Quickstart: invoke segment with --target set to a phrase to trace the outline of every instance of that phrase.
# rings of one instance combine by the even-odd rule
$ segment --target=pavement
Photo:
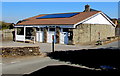
[[[72,65],[70,64],[65,62],[61,62],[57,60],[51,59],[49,57],[39,56],[34,56],[30,57],[20,57],[22,58],[18,57],[19,58],[15,57],[2,58],[2,60],[0,62],[0,68],[3,68],[1,69],[0,69],[0,73],[7,74],[28,74],[40,69],[41,69],[49,65]],[[92,45],[85,46],[79,45],[67,45],[59,44],[55,44],[55,51],[62,51],[73,50],[88,49],[93,49],[104,48],[115,47],[119,48],[119,45],[120,41],[116,41],[105,45],[97,46],[96,47]],[[16,47],[21,46],[40,46],[40,51],[44,53],[47,52],[52,52],[52,44],[48,43],[34,43],[36,44],[31,43],[15,42],[11,41],[7,42],[9,41],[5,42],[2,42],[2,46],[0,47],[7,47],[7,46],[11,47],[9,46],[13,47],[14,45],[14,47],[18,46]]]
[[[20,47],[25,46],[23,47],[28,46],[39,46],[40,48],[40,52],[52,52],[52,44],[50,43],[34,43],[36,44],[30,43],[17,42],[11,41],[5,41],[7,42],[2,42],[2,46],[0,46],[1,47]],[[55,44],[55,51],[61,51],[74,50],[87,49],[93,48],[95,46],[91,45],[86,46],[78,45],[71,45],[59,44]]]

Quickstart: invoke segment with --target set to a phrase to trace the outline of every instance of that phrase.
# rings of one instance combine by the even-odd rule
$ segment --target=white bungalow
[[[27,39],[31,40],[33,39],[38,42],[52,43],[52,37],[54,34],[55,43],[66,44],[71,44],[84,43],[96,41],[99,39],[103,39],[108,37],[115,36],[115,27],[116,25],[111,21],[109,17],[104,14],[103,12],[90,9],[90,7],[91,6],[87,5],[85,6],[85,10],[82,12],[63,13],[51,14],[43,14],[26,19],[23,20],[18,22],[15,26],[16,28],[16,41],[26,41]]]

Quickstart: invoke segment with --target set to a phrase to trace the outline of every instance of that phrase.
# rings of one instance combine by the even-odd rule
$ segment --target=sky
[[[120,1],[120,0],[2,0],[0,1],[7,2],[29,2],[27,1],[32,2],[116,2]]]
[[[92,7],[91,8],[102,11],[103,12],[112,18],[118,18],[118,2],[2,2],[2,12],[1,11],[0,13],[2,13],[2,18],[3,21],[11,23],[15,23],[19,21],[20,20],[31,17],[41,14],[57,13],[75,12],[82,12],[84,10],[84,6],[87,4],[88,4]],[[1,15],[0,17],[1,19]]]

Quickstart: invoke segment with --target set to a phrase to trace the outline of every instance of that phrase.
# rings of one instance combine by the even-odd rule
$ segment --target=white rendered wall
[[[103,24],[112,25],[102,14],[98,14],[98,15],[82,23],[85,24]]]
[[[52,37],[54,34],[54,42],[56,42],[55,33],[56,32],[51,32],[49,31],[47,35],[48,37],[47,36],[47,41],[48,43],[52,43],[53,40]]]
[[[68,44],[68,32],[60,32],[60,43],[63,44]]]
[[[16,35],[16,40],[19,41],[25,41],[25,36],[23,35]]]
[[[36,34],[36,41],[41,42],[43,42],[44,38],[43,40],[43,32],[41,31],[37,31]]]

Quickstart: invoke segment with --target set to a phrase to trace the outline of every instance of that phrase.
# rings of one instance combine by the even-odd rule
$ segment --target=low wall
[[[40,55],[40,51],[38,50],[40,50],[39,46],[29,46],[27,47],[2,47],[2,54],[3,58],[5,56],[23,56],[34,55],[32,56]]]

